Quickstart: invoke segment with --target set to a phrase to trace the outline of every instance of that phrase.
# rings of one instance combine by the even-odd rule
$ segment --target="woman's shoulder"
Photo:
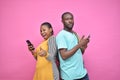
[[[50,41],[54,42],[56,38],[54,35],[50,37],[48,41],[48,42],[52,42]]]
[[[50,39],[55,39],[57,37],[53,35],[50,37],[48,38]]]

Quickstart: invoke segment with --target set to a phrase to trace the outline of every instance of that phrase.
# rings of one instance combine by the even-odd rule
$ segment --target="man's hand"
[[[86,36],[82,36],[82,37],[79,42],[80,48],[82,52],[83,54],[84,52],[87,47],[88,42],[89,44],[90,38],[89,40],[90,36],[90,34],[87,38],[83,38]]]
[[[89,40],[89,35],[87,38],[83,38],[86,36],[83,35],[79,42],[80,45],[82,46],[86,46],[88,44]]]

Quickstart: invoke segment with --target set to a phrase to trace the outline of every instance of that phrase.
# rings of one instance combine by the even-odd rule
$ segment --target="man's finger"
[[[87,37],[90,38],[90,35]]]
[[[90,39],[90,35],[85,39],[89,39],[88,40]]]
[[[83,35],[80,40],[83,39],[84,39],[85,36]]]

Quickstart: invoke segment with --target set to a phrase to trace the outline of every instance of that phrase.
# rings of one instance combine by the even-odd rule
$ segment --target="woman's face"
[[[42,37],[46,40],[52,35],[51,33],[52,31],[53,30],[46,25],[42,25],[40,28],[40,33]]]

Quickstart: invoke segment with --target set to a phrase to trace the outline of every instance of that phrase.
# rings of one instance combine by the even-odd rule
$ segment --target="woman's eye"
[[[44,29],[43,31],[45,31]]]

